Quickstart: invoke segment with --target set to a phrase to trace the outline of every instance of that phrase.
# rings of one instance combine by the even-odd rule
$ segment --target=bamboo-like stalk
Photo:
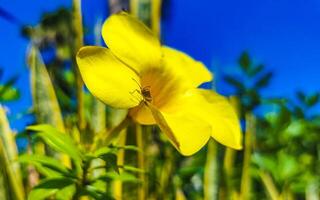
[[[241,180],[240,197],[241,200],[246,200],[250,198],[251,186],[250,167],[252,151],[252,143],[253,145],[252,139],[255,134],[255,117],[251,114],[246,114],[246,130],[244,146],[244,156],[242,174]]]
[[[81,5],[81,0],[73,0],[73,29],[75,32],[75,36],[74,43],[72,48],[73,62],[75,68],[76,76],[76,84],[77,102],[77,106],[78,124],[79,130],[82,131],[85,129],[86,123],[84,112],[84,102],[83,83],[79,69],[77,66],[75,59],[77,51],[83,46],[83,31]]]
[[[160,185],[159,186],[159,194],[158,198],[163,199],[167,199],[169,198],[167,190],[168,190],[168,185],[172,178],[173,169],[174,169],[175,158],[171,151],[171,148],[165,148],[165,159],[160,172],[159,181]]]
[[[140,169],[145,170],[145,161],[144,150],[144,146],[143,133],[141,125],[136,125],[136,139],[137,147],[143,151],[137,151],[138,167]],[[144,173],[140,173],[139,176],[140,181],[141,179],[141,184],[139,189],[138,192],[138,199],[141,200],[145,200],[146,198],[146,184],[145,175]]]
[[[131,0],[130,3],[130,10],[132,14],[136,16],[143,22],[148,26],[149,26],[152,31],[156,36],[160,37],[160,24],[162,0]]]
[[[235,189],[231,183],[232,178],[233,180],[234,161],[235,163],[236,154],[237,152],[233,149],[226,147],[224,157],[223,167],[224,183],[224,187],[221,188],[219,196],[223,196],[227,198],[225,199],[232,199],[236,192]],[[230,97],[230,102],[236,112],[238,117],[240,118],[240,116],[239,101],[237,97],[233,96],[234,97]]]
[[[210,139],[210,140],[207,147],[208,148],[207,153],[207,158],[204,170],[204,200],[214,200],[218,199],[218,184],[219,178],[218,180],[219,175],[218,171],[217,154],[217,144],[214,140]]]
[[[117,180],[112,183],[113,192],[113,196],[114,196],[116,200],[122,200],[123,198],[123,186],[122,181],[118,180]],[[118,150],[117,157],[117,165],[120,166],[124,166],[125,156],[125,151],[123,150],[119,151]],[[120,138],[118,142],[118,143],[120,146],[124,146],[126,143],[127,129],[123,129],[120,134]],[[120,168],[120,170],[119,168],[120,174],[123,169]]]
[[[278,191],[273,181],[271,176],[265,172],[261,171],[259,174],[260,177],[264,185],[265,186],[268,193],[268,194],[272,200],[279,200],[280,196]]]

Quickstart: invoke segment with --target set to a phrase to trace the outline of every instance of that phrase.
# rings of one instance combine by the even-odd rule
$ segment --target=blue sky
[[[190,0],[171,0],[162,23],[162,39],[164,44],[177,48],[204,62],[215,74],[218,81],[218,90],[223,93],[227,93],[228,88],[219,81],[222,73],[235,73],[236,62],[242,50],[247,50],[254,58],[256,62],[265,64],[267,68],[274,71],[275,75],[271,84],[263,93],[268,96],[292,96],[298,88],[308,92],[320,91],[320,82],[318,77],[320,73],[320,0],[265,0],[261,1],[251,0],[227,0],[223,1],[209,0],[198,1]],[[10,23],[0,18],[0,67],[4,68],[6,77],[17,74],[20,76],[17,87],[22,91],[22,101],[7,104],[11,111],[12,126],[18,129],[22,128],[29,119],[16,119],[15,115],[28,109],[31,104],[31,100],[28,79],[28,69],[25,63],[25,51],[29,42],[20,36],[20,27]],[[53,11],[62,6],[71,7],[71,1],[63,0],[35,0],[31,1],[11,0],[0,0],[0,7],[11,13],[24,24],[36,25],[43,12]],[[105,18],[107,14],[107,5],[106,0],[88,0],[83,2],[84,22],[90,31],[95,20],[101,17]]]

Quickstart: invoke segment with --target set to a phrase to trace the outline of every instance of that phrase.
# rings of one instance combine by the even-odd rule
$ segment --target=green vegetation
[[[54,13],[45,14],[37,27],[23,27],[23,33],[30,41],[31,45],[27,53],[33,102],[32,111],[35,122],[16,135],[10,127],[4,106],[0,106],[0,200],[77,199],[175,199],[179,200],[188,199],[243,199],[261,199],[284,200],[299,199],[316,200],[320,197],[320,113],[316,113],[314,108],[320,101],[319,93],[307,94],[301,91],[296,93],[296,99],[288,99],[284,97],[264,98],[261,91],[272,81],[272,72],[267,71],[264,65],[255,63],[246,51],[239,57],[238,68],[242,73],[240,77],[228,74],[224,76],[224,81],[234,88],[235,96],[229,98],[231,102],[238,111],[239,117],[244,124],[244,149],[240,152],[225,147],[212,140],[198,153],[190,157],[184,157],[178,153],[156,127],[137,125],[127,118],[127,111],[115,109],[106,106],[83,89],[83,85],[76,66],[75,55],[82,43],[82,27],[79,1],[74,1],[73,10],[61,9]],[[14,87],[17,77],[6,80],[1,79],[4,70],[0,70],[0,103],[4,105],[10,101],[19,101],[20,92]],[[28,141],[27,147],[18,153],[15,137],[18,136]],[[50,48],[54,48],[55,53],[53,58],[45,62],[40,54]],[[265,106],[269,108],[257,114],[256,110]],[[98,32],[96,44],[100,44]],[[149,9],[145,4],[141,9]]]

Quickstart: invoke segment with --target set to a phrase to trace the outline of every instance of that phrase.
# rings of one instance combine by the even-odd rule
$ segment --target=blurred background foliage
[[[128,111],[115,109],[104,105],[85,90],[76,66],[75,55],[78,49],[85,44],[83,39],[88,32],[82,24],[81,0],[74,0],[72,9],[62,8],[50,13],[44,13],[38,25],[22,25],[13,15],[0,8],[0,17],[15,24],[21,25],[21,34],[30,41],[26,59],[29,74],[33,105],[24,115],[33,115],[32,122],[23,130],[16,132],[10,128],[6,104],[11,101],[19,101],[20,92],[14,87],[19,74],[4,80],[2,75],[5,68],[0,68],[0,200],[71,199],[174,199],[178,200],[191,199],[203,199],[207,200],[222,199],[259,199],[286,200],[297,199],[318,200],[320,193],[320,115],[315,108],[320,101],[319,92],[309,93],[297,90],[296,98],[290,99],[283,96],[265,98],[261,92],[272,82],[273,72],[261,63],[256,63],[249,51],[245,51],[238,57],[237,70],[240,74],[223,74],[223,81],[233,89],[235,95],[229,98],[237,111],[242,124],[244,137],[244,150],[234,151],[211,140],[200,152],[190,157],[183,157],[170,145],[158,128],[134,124],[126,116]],[[168,1],[152,0],[109,0],[109,12],[114,13],[123,10],[128,10],[151,28],[154,33],[160,36],[160,26],[161,8],[170,5]],[[94,45],[103,45],[100,33],[103,20],[98,20],[95,25]],[[27,141],[23,147],[17,148],[17,140]]]

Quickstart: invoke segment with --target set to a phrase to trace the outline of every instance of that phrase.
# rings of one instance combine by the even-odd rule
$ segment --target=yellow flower
[[[184,155],[191,155],[198,151],[206,144],[210,137],[229,147],[237,149],[242,149],[240,127],[236,114],[225,98],[212,91],[197,88],[201,83],[212,81],[212,75],[202,63],[194,60],[186,54],[165,46],[161,46],[159,41],[146,26],[133,17],[124,12],[113,15],[107,19],[102,28],[102,36],[108,48],[93,46],[86,46],[80,49],[77,55],[77,62],[84,82],[91,93],[105,103],[113,107],[129,109],[129,115],[137,122],[141,124],[158,124],[163,133],[165,133],[173,145]]]

